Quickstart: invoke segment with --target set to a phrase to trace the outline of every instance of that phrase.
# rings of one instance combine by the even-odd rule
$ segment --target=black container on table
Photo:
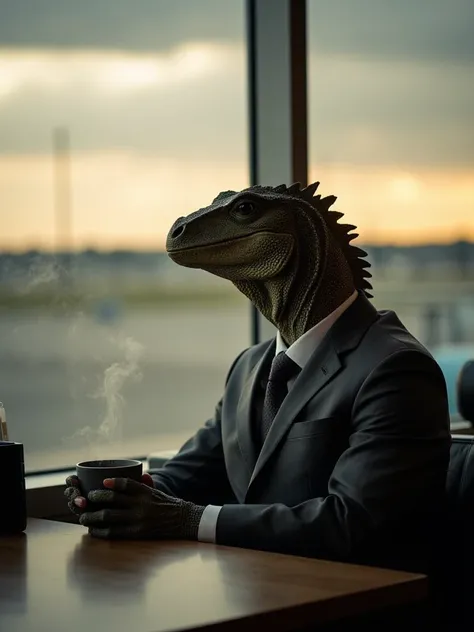
[[[10,534],[21,533],[26,529],[27,523],[26,498],[25,485],[24,456],[23,444],[14,442],[4,441],[0,441],[0,496],[1,500],[0,521],[0,534]]]

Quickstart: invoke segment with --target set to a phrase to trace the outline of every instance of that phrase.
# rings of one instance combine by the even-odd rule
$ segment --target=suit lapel
[[[341,357],[357,347],[362,337],[370,326],[378,317],[378,312],[362,293],[347,310],[341,315],[315,351],[301,373],[284,401],[273,422],[261,451],[256,461],[247,492],[255,479],[260,473],[289,429],[298,414],[310,399],[323,389],[342,369]],[[275,344],[267,352],[266,357],[275,352]]]
[[[340,371],[342,366],[331,339],[327,338],[320,345],[296,380],[292,388],[282,404],[271,426],[261,451],[259,455],[250,481],[250,486],[276,449],[298,414],[310,399],[314,396]]]
[[[262,381],[268,377],[268,372],[275,353],[276,341],[272,340],[249,374],[241,394],[237,408],[237,434],[239,446],[249,469],[249,478],[253,471],[258,455],[258,444],[256,434],[256,424],[259,420],[255,419],[255,407],[258,390],[263,387]]]

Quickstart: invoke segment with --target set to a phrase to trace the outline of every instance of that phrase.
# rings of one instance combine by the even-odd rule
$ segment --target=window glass
[[[60,468],[84,459],[145,455],[156,450],[177,448],[213,413],[232,359],[249,343],[249,302],[230,284],[205,272],[180,268],[163,253],[165,235],[175,219],[210,203],[220,190],[248,187],[244,1],[228,0],[136,0],[10,2],[0,0],[0,249],[0,398],[5,404],[11,440],[24,442],[27,471]]]
[[[405,324],[439,359],[448,381],[451,412],[456,413],[455,378],[462,361],[474,355],[474,111],[474,40],[471,27],[474,20],[474,4],[464,0],[383,1],[309,0],[309,45],[310,178],[321,181],[321,192],[338,196],[337,209],[346,213],[348,223],[357,224],[361,233],[360,243],[369,253],[374,275],[374,304],[381,309],[394,309]]]

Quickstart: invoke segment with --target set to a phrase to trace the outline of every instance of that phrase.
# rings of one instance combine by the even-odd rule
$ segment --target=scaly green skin
[[[210,205],[176,221],[169,231],[166,246],[169,256],[177,263],[185,267],[199,268],[232,281],[239,290],[246,295],[263,315],[277,327],[288,346],[332,312],[357,289],[366,292],[372,287],[368,281],[370,264],[360,258],[368,254],[351,245],[350,241],[359,235],[350,232],[356,227],[337,223],[341,213],[329,210],[336,198],[314,195],[319,183],[315,183],[304,189],[299,185],[271,187],[253,186],[240,192],[228,191],[219,194]]]

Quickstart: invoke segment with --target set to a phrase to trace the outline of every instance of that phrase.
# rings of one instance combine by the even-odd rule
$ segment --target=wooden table
[[[427,579],[423,576],[192,542],[133,542],[103,541],[91,538],[81,526],[31,518],[25,535],[0,538],[0,631],[5,632],[172,632],[179,630],[221,631],[268,629],[277,632],[301,629],[310,625],[336,620],[344,614],[348,616],[372,611],[378,607],[393,606],[423,600],[427,593]]]

